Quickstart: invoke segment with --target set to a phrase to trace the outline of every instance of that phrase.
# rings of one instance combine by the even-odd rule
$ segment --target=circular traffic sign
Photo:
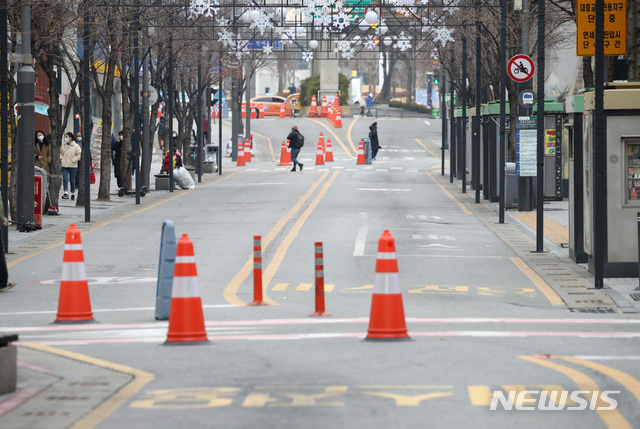
[[[520,92],[518,98],[519,105],[525,108],[529,108],[533,106],[536,102],[535,97],[535,92],[531,90],[527,89]]]
[[[520,54],[513,57],[509,60],[507,69],[509,75],[511,79],[519,83],[525,82],[532,78],[534,71],[534,64],[532,59],[526,55]]]

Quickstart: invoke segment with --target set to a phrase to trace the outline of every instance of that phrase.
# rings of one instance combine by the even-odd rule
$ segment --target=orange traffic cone
[[[337,109],[336,118],[334,124],[335,128],[342,128],[341,109],[339,108]]]
[[[318,143],[322,148],[323,152],[323,156],[324,156],[326,152],[325,153],[325,148],[324,137],[322,132],[320,132],[319,137],[319,143]]]
[[[244,147],[245,149],[244,150],[245,162],[251,162],[251,149],[252,145],[250,143],[249,138],[246,138]]]
[[[61,281],[57,316],[54,322],[69,322],[94,321],[90,300],[89,290],[84,261],[80,232],[75,224],[71,224],[66,232]]]
[[[410,339],[407,330],[399,281],[398,263],[396,257],[395,239],[386,229],[379,240],[378,253],[376,264],[374,286],[368,331],[366,339],[371,340],[379,340]]]
[[[257,119],[256,114],[256,104],[254,103],[250,103],[250,119]]]
[[[286,159],[287,165],[290,165],[292,163],[291,152],[291,148],[288,143],[286,146]],[[286,142],[289,143],[289,141]]]
[[[282,144],[280,157],[280,161],[278,165],[279,166],[287,166],[291,164],[287,160],[287,148],[286,141],[283,141]]]
[[[279,117],[281,118],[285,118],[285,105],[286,104],[282,103],[280,109],[280,113]]]
[[[312,95],[312,99],[311,106],[309,116],[311,118],[315,118],[319,117],[317,109],[317,102],[316,95],[314,94]]]
[[[366,164],[364,152],[363,141],[361,140],[359,141],[358,152],[357,161],[357,165],[362,165]]]
[[[326,146],[326,150],[325,161],[328,162],[332,162],[334,161],[332,147],[330,138],[328,138],[327,141]]]
[[[169,319],[169,325],[166,343],[188,343],[208,341],[205,326],[201,300],[197,278],[197,272],[194,253],[193,244],[187,235],[183,234],[177,244]]]
[[[319,141],[317,146],[316,159],[315,165],[324,165],[324,159],[323,152],[320,141]]]
[[[243,101],[241,107],[242,118],[246,118],[246,102]]]
[[[245,166],[246,164],[244,152],[243,147],[243,145],[241,141],[238,142],[237,162],[237,166]]]
[[[320,117],[324,117],[323,118],[327,117],[328,108],[327,103],[326,95],[323,95],[322,103],[321,108]]]

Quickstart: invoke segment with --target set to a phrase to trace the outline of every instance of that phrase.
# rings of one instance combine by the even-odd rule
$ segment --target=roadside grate
[[[612,313],[616,313],[618,312],[614,309],[604,308],[594,308],[590,309],[575,309],[572,311],[583,313],[597,313],[601,314],[608,313],[606,314]]]
[[[638,301],[640,301],[640,293],[631,293],[630,296],[633,300]]]

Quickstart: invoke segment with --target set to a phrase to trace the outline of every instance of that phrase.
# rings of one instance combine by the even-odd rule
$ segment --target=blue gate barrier
[[[171,220],[167,220],[163,222],[161,240],[157,285],[156,301],[155,320],[168,320],[171,302],[172,288],[176,250],[176,242],[174,224]]]

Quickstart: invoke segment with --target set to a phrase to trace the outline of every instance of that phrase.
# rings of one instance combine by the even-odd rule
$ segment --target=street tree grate
[[[592,308],[588,309],[575,309],[574,311],[582,313],[597,313],[601,314],[608,313],[616,313],[618,312],[614,309],[606,308]]]

